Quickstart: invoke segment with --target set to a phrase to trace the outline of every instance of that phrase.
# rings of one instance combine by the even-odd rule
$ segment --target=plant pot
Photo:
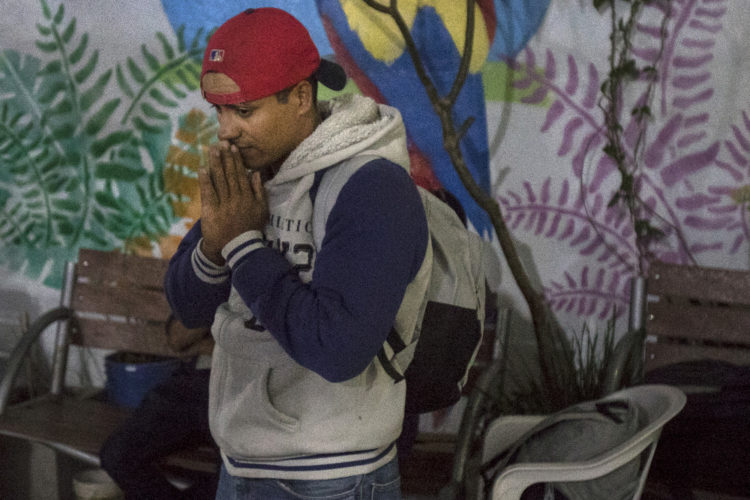
[[[182,361],[178,358],[139,354],[124,352],[115,352],[105,357],[106,385],[106,391],[108,400],[119,406],[130,408],[137,407],[147,392],[170,376],[180,365]]]

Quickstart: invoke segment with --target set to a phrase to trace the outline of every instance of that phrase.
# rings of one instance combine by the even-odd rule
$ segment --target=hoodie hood
[[[357,155],[364,154],[380,156],[397,164],[408,170],[409,164],[403,121],[398,110],[390,106],[378,104],[370,98],[354,94],[347,94],[328,101],[320,101],[319,107],[323,120],[313,133],[304,140],[290,155],[282,165],[276,175],[265,184],[269,188],[294,181]]]

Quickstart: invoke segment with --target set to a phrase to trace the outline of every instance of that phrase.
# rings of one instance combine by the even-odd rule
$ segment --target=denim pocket
[[[370,489],[369,487],[370,493],[369,497],[365,494],[364,498],[371,500],[401,500],[401,485],[400,476],[391,481],[386,483],[380,483],[372,482]]]
[[[285,481],[281,480],[277,481],[279,487],[292,497],[304,500],[320,500],[324,499],[339,500],[356,500],[358,491],[360,486],[361,476],[356,476],[325,480]]]

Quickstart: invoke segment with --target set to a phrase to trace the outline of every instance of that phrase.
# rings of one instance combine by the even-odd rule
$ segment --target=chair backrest
[[[164,259],[85,249],[81,249],[74,273],[69,307],[75,312],[76,326],[71,332],[70,342],[77,345],[163,355],[175,355],[166,343],[165,326],[171,312],[164,293],[163,282],[168,264]]]
[[[644,421],[639,431],[625,442],[606,453],[589,460],[576,462],[538,463],[519,463],[508,466],[493,480],[492,499],[512,500],[518,498],[528,486],[542,482],[559,482],[588,480],[602,477],[646,452],[642,460],[642,466],[638,484],[633,499],[639,499],[642,492],[658,438],[664,425],[681,411],[686,401],[685,395],[677,388],[665,385],[642,385],[624,389],[613,393],[602,399],[625,399],[639,405],[642,412]],[[512,416],[505,422],[506,417],[500,417],[489,426],[486,434],[483,457],[485,461],[512,443],[512,435],[519,436],[539,422],[543,417],[537,416]]]
[[[72,345],[163,356],[181,356],[168,346],[165,331],[166,323],[170,316],[170,309],[164,293],[163,281],[169,262],[163,259],[81,248],[77,263],[67,263],[60,305],[73,311],[74,320],[58,323],[53,360],[51,392],[57,394],[61,393],[66,378],[68,346]]]
[[[645,346],[645,371],[676,362],[706,359],[729,362],[743,365],[750,364],[750,271],[733,270],[653,262],[650,267],[648,281],[648,321],[646,325],[649,338]]]

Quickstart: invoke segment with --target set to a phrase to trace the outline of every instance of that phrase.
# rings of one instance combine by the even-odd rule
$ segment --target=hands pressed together
[[[203,239],[202,252],[216,264],[223,264],[224,260],[221,254],[222,248],[232,239],[246,231],[264,229],[269,215],[265,190],[263,186],[260,172],[247,170],[237,147],[223,141],[211,147],[209,154],[209,164],[207,169],[203,168],[199,170],[199,179],[201,199],[201,224]]]

